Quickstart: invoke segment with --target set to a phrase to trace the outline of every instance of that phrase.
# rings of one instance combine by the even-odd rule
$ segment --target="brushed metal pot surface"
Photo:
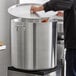
[[[57,66],[57,47],[56,49],[57,43],[57,30],[56,26],[57,22],[53,20],[53,21],[48,22],[44,23],[34,23],[22,21],[19,19],[15,19],[11,20],[11,58],[12,62],[11,60],[12,66],[14,66],[16,68],[25,69],[29,69],[33,70],[38,69],[46,69],[53,68]]]

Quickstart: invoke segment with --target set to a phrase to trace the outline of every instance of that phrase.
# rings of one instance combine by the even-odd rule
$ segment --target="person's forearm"
[[[43,7],[44,5],[44,9],[45,11],[54,10],[54,11],[63,10],[70,9],[73,3],[73,0],[50,0],[50,1],[44,4]]]

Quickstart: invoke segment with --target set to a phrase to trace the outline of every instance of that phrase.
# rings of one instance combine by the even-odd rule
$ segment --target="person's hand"
[[[43,23],[48,22],[49,19],[48,18],[44,18],[44,20],[43,18],[41,22]]]
[[[65,14],[61,11],[57,11],[59,12],[55,15],[63,17],[64,15]]]
[[[42,6],[32,6],[30,11],[32,12],[30,13],[36,13],[37,11],[41,11],[45,8]]]

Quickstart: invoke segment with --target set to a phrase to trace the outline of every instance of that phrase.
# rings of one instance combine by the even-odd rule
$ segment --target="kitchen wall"
[[[10,23],[11,17],[8,13],[8,7],[10,7],[12,5],[17,3],[17,0],[0,0],[0,41],[3,41],[7,48],[8,49],[0,51],[0,76],[7,76],[7,66],[10,65],[10,57],[11,59],[10,54],[10,33],[11,35],[10,29],[11,31],[10,27],[11,27]]]

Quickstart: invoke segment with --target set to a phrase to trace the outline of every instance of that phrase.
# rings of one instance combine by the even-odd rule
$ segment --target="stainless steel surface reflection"
[[[56,49],[57,43],[57,30],[56,26],[57,22],[53,20],[49,22],[43,23],[33,23],[29,22],[29,23],[25,21],[22,21],[22,19],[15,19],[11,20],[11,54],[12,66],[17,67],[15,68],[25,69],[29,69],[33,70],[38,69],[46,69],[53,68],[57,66],[57,47]]]

